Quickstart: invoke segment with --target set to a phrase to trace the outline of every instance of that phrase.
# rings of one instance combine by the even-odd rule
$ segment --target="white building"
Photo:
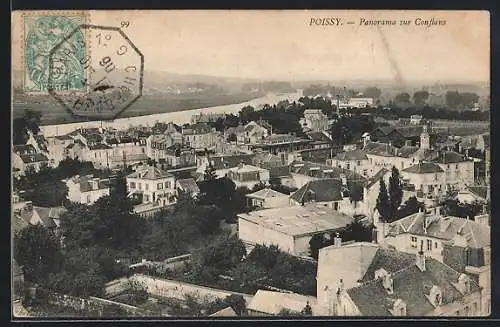
[[[377,244],[360,242],[342,246],[341,243],[320,249],[318,262],[317,285],[317,315],[344,316],[376,316],[380,317],[435,316],[485,316],[488,310],[483,306],[483,295],[477,282],[466,274],[459,272],[421,252],[413,255],[381,247]]]
[[[275,191],[269,188],[265,188],[256,192],[246,195],[249,205],[260,208],[272,208],[285,207],[289,205],[289,195],[285,194]]]
[[[174,175],[167,172],[163,171],[156,167],[148,166],[127,176],[126,180],[127,186],[127,190],[130,196],[134,195],[141,199],[142,204],[152,207],[161,207],[173,204],[176,202],[176,187]]]
[[[68,188],[68,193],[67,197],[69,201],[88,205],[92,204],[100,198],[106,196],[110,194],[110,188],[108,179],[103,179],[95,178],[91,175],[81,176],[77,175],[65,181]]]
[[[306,109],[304,112],[304,118],[300,120],[301,126],[306,129],[317,132],[321,132],[327,129],[330,124],[327,115],[323,114],[321,109]]]
[[[227,176],[230,179],[235,183],[236,187],[245,187],[251,189],[256,185],[261,184],[268,185],[270,177],[268,170],[255,166],[241,163],[236,167],[229,169]]]
[[[313,235],[320,234],[329,233],[342,230],[353,221],[352,217],[345,215],[325,206],[316,204],[310,204],[303,206],[297,206],[276,208],[259,210],[248,213],[239,214],[238,225],[239,237],[243,242],[253,245],[259,244],[268,245],[277,245],[281,251],[287,252],[294,255],[309,255],[309,242]]]

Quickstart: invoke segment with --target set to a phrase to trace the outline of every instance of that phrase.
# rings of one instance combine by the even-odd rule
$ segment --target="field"
[[[211,95],[144,95],[134,104],[119,116],[123,118],[160,113],[164,113],[209,107],[245,102],[263,96],[263,93],[240,93],[222,94]],[[13,117],[18,117],[23,115],[25,109],[30,109],[42,112],[42,125],[46,125],[86,121],[85,119],[78,119],[70,114],[53,99],[48,96],[17,96],[14,98],[13,111]]]

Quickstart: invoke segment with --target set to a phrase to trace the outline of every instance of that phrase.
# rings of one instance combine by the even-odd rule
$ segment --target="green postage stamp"
[[[84,91],[86,75],[84,67],[78,58],[86,57],[88,49],[85,30],[78,29],[80,25],[88,24],[88,14],[81,12],[31,12],[23,14],[22,24],[23,28],[23,92],[29,94],[48,94],[50,69],[52,69],[52,84],[60,90],[73,91]],[[64,62],[56,62],[51,64],[50,59],[51,51],[71,33],[76,42],[79,46],[69,51],[73,56],[64,56]]]

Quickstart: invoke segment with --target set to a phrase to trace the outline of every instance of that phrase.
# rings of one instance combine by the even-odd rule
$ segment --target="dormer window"
[[[393,316],[406,316],[407,314],[407,307],[405,302],[401,299],[397,299],[397,300],[393,302],[392,308],[389,309],[389,310]]]
[[[433,285],[430,290],[428,296],[426,293],[426,296],[430,302],[434,307],[439,307],[442,303],[442,292],[439,286]]]
[[[461,274],[458,279],[458,281],[455,285],[456,288],[463,294],[470,292],[470,278],[465,274]]]

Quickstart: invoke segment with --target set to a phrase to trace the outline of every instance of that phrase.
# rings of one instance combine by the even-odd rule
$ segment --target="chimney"
[[[338,232],[337,232],[334,239],[334,247],[339,248],[341,247],[342,243],[342,239],[339,234]]]
[[[425,267],[425,256],[423,250],[423,245],[421,245],[421,247],[420,251],[418,251],[416,260],[416,264],[417,266],[422,272],[426,270]]]

